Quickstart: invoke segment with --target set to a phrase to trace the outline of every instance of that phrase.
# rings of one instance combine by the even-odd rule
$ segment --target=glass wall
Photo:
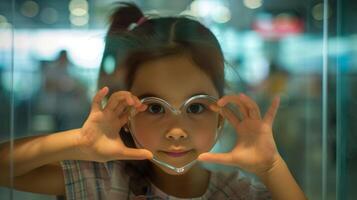
[[[352,0],[292,0],[288,1],[280,0],[187,0],[175,1],[155,0],[135,1],[147,13],[158,13],[162,15],[192,15],[212,30],[219,40],[229,66],[226,75],[230,88],[237,92],[243,91],[256,100],[264,112],[274,96],[280,95],[282,100],[274,126],[274,136],[281,154],[295,177],[309,199],[336,199],[341,200],[357,198],[357,191],[353,189],[357,179],[357,147],[356,143],[357,135],[356,115],[357,107],[357,24],[357,2]],[[0,3],[0,142],[13,142],[17,138],[51,133],[81,127],[89,112],[91,99],[95,91],[99,67],[102,56],[108,16],[115,1],[83,0],[51,1],[39,0],[5,0]],[[55,196],[31,193],[3,187],[0,191],[0,199],[56,199]]]

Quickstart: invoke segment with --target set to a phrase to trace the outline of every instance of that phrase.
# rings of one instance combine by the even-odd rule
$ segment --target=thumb
[[[198,158],[196,159],[203,162],[214,163],[228,165],[233,165],[233,161],[232,156],[230,153],[201,153]]]
[[[140,160],[151,159],[153,158],[153,154],[149,150],[143,149],[130,148],[126,148],[122,150],[120,157],[120,159],[127,160]]]

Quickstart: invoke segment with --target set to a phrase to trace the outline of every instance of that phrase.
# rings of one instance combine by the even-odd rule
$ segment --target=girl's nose
[[[183,130],[178,128],[174,128],[174,129],[169,130],[166,135],[166,138],[172,140],[179,140],[186,139],[187,137],[187,133]]]

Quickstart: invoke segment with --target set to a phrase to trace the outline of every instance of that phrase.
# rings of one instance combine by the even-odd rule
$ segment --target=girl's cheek
[[[218,117],[216,118],[212,118],[199,126],[195,125],[196,124],[191,124],[192,131],[194,136],[194,143],[198,151],[202,152],[206,152],[211,150],[215,144],[218,137],[218,123],[219,119]]]
[[[199,152],[207,152],[211,150],[215,144],[216,142],[216,134],[215,129],[209,129],[205,130],[202,130],[202,132],[196,133],[195,141],[194,141],[196,148]]]
[[[204,127],[197,127],[191,130],[188,136],[190,141],[189,143],[193,145],[192,148],[193,148],[200,152],[206,152],[211,150],[215,144],[217,136],[217,127],[216,127],[213,122],[212,125],[208,125]],[[161,146],[161,145],[163,138],[162,134],[165,134],[163,133],[158,133],[159,130],[153,130],[147,127],[136,128],[136,133],[135,135],[136,139],[140,144],[140,145],[149,150],[154,150]]]
[[[140,145],[149,150],[155,149],[155,147],[158,147],[160,142],[160,138],[159,138],[158,134],[153,131],[151,131],[147,129],[143,128],[144,129],[138,129],[136,130],[136,134],[134,134],[134,137],[136,137],[136,139],[140,144]]]

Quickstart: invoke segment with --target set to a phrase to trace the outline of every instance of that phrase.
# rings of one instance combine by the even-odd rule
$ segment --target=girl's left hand
[[[232,95],[222,97],[217,103],[218,107],[212,108],[212,109],[218,112],[230,122],[235,129],[238,136],[237,142],[234,148],[229,153],[203,153],[198,158],[199,161],[218,163],[220,164],[237,166],[247,171],[255,174],[259,176],[263,175],[281,161],[281,158],[278,152],[273,136],[272,127],[275,116],[279,106],[280,98],[276,97],[273,101],[272,104],[263,118],[261,117],[260,110],[256,102],[244,94]],[[227,103],[232,103],[237,106],[242,114],[242,120],[232,113],[224,109],[218,109],[224,107]]]

